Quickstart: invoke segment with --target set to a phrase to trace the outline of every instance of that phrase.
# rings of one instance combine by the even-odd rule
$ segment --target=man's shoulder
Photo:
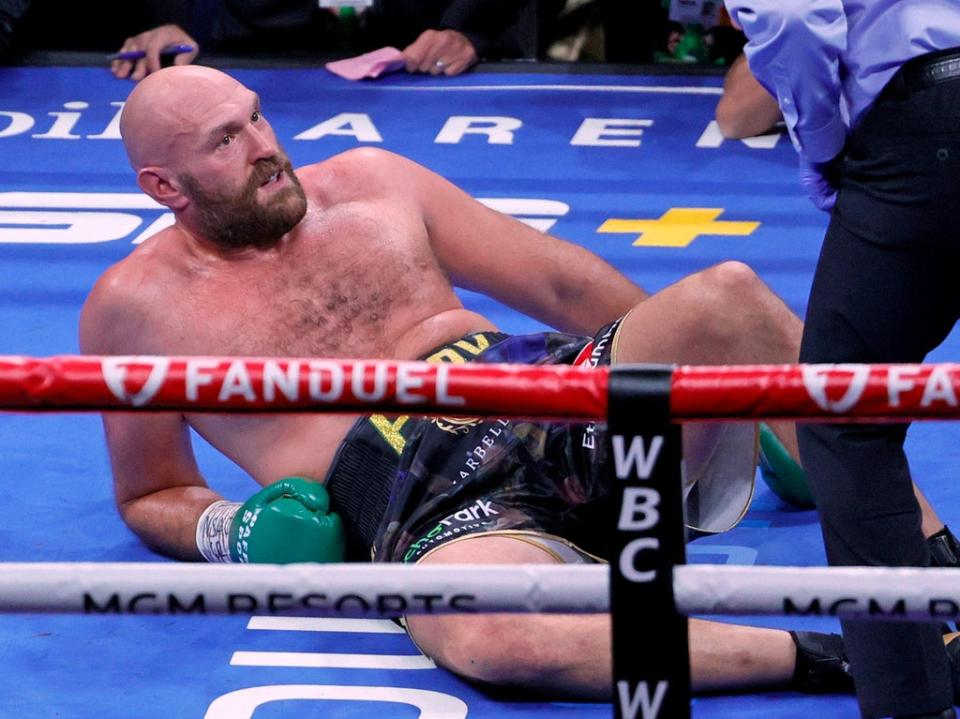
[[[360,147],[337,154],[323,161],[298,168],[295,172],[309,195],[339,200],[350,199],[356,196],[370,196],[392,192],[398,185],[402,185],[403,177],[419,166],[400,155],[380,148],[370,147]]]
[[[83,306],[80,321],[80,334],[81,348],[87,352],[107,353],[120,350],[135,328],[145,329],[146,320],[153,308],[160,304],[165,293],[171,289],[173,271],[157,244],[161,237],[155,236],[110,267],[96,281]]]
[[[381,167],[385,164],[394,164],[398,162],[412,162],[401,155],[382,148],[369,146],[363,146],[341,152],[322,161],[301,167],[297,171],[298,175],[304,172],[348,172],[352,171],[364,172]]]
[[[108,294],[124,294],[137,291],[143,292],[155,282],[169,282],[177,271],[176,267],[182,263],[175,258],[182,255],[183,241],[183,232],[174,224],[162,230],[148,238],[125,257],[107,269],[98,281],[97,286],[103,288]]]

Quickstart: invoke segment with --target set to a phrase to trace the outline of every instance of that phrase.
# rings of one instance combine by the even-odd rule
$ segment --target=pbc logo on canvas
[[[144,406],[155,397],[167,376],[170,363],[169,358],[154,357],[113,356],[102,358],[101,363],[102,373],[105,381],[112,394],[120,401],[135,407]]]
[[[810,397],[823,410],[839,414],[849,411],[862,397],[867,385],[871,367],[863,365],[838,365],[803,365],[802,370],[803,383]]]

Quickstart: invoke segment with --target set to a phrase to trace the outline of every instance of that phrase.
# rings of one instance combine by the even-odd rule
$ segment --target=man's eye
[[[260,120],[262,116],[260,112],[261,111],[254,111],[251,116],[251,121],[255,123],[259,121]]]
[[[231,135],[226,135],[221,139],[220,144],[222,146],[227,146],[232,143],[233,136]]]

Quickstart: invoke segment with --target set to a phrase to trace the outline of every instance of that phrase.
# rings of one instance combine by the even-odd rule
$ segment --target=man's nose
[[[275,135],[269,128],[254,127],[251,127],[251,148],[252,158],[254,161],[273,157],[278,154],[278,146]]]

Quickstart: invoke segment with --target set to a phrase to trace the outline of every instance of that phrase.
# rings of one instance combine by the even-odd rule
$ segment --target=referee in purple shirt
[[[960,0],[725,0],[729,12],[750,39],[745,50],[753,74],[777,99],[800,159],[801,183],[817,207],[832,213],[812,286],[800,358],[805,363],[919,362],[948,335],[960,313],[960,292],[957,288],[960,245]],[[831,565],[923,566],[952,564],[932,555],[920,530],[920,514],[903,448],[906,424],[862,425],[801,426],[799,448],[819,510],[828,559]],[[953,669],[937,625],[842,621],[862,713],[868,717],[955,717]]]

